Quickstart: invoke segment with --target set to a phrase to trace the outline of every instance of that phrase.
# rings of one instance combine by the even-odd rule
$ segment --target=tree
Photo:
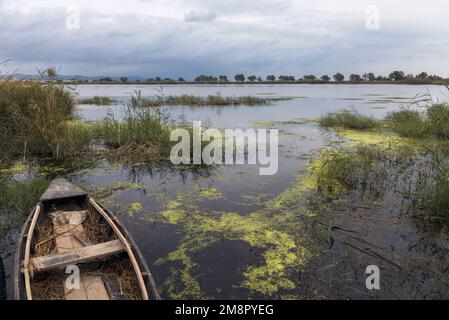
[[[266,78],[267,81],[275,81],[276,79],[277,78],[273,75],[268,75]]]
[[[219,81],[224,82],[228,82],[229,81],[227,76],[225,75],[220,75],[219,77]]]
[[[357,82],[362,80],[362,77],[358,74],[351,74],[350,77],[350,81],[355,81]]]
[[[257,79],[258,82],[262,82],[263,81],[261,77],[259,76]]]
[[[340,73],[336,73],[333,77],[334,80],[338,82],[339,82],[343,81],[345,77],[344,76],[344,75]]]
[[[185,79],[181,77],[179,77],[178,80],[178,82],[185,82]]]
[[[425,72],[421,72],[420,74],[416,75],[416,78],[421,79],[426,79],[428,78],[428,74]]]
[[[323,75],[320,77],[321,81],[327,82],[331,80],[331,78],[327,75]]]
[[[302,78],[305,80],[310,80],[312,81],[317,79],[318,78],[314,75],[306,75]]]
[[[278,78],[280,81],[284,81],[289,82],[295,81],[295,77],[293,76],[280,75]]]
[[[444,79],[440,76],[436,75],[432,75],[428,76],[428,80],[429,79],[433,81],[437,81],[442,80]]]
[[[211,76],[202,75],[198,76],[195,80],[197,82],[216,82],[218,80],[217,77]]]
[[[370,72],[372,73],[368,73],[367,76],[367,80],[370,81],[374,81],[376,79],[376,75],[375,77],[374,73]]]
[[[235,75],[234,79],[236,80],[234,81],[243,82],[245,81],[245,77],[244,74],[238,74],[236,75]]]
[[[248,80],[252,82],[256,81],[257,77],[254,75],[252,75],[248,77]]]
[[[404,79],[405,77],[405,75],[403,71],[393,71],[393,72],[389,74],[389,79],[395,81],[399,81]]]
[[[121,78],[120,76],[120,81],[124,82],[128,82],[128,77],[122,76]]]

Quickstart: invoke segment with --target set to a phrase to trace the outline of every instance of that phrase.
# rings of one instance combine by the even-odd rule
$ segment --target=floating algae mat
[[[316,213],[309,209],[305,202],[307,193],[315,188],[313,170],[319,167],[319,159],[311,163],[304,173],[299,174],[295,183],[276,196],[268,196],[264,194],[260,196],[242,197],[262,208],[243,215],[236,212],[221,210],[208,210],[201,206],[205,201],[229,200],[215,187],[205,189],[197,186],[178,193],[174,198],[160,192],[157,197],[162,200],[163,206],[160,211],[149,213],[140,218],[144,221],[179,226],[182,230],[183,236],[176,248],[154,263],[159,266],[168,268],[170,272],[161,287],[171,299],[190,299],[211,298],[204,291],[201,276],[202,267],[196,261],[196,256],[207,250],[221,245],[225,242],[239,243],[249,249],[248,253],[257,252],[254,263],[240,268],[240,282],[233,285],[238,289],[246,291],[252,297],[281,297],[300,286],[296,275],[314,253],[312,246],[307,239],[307,232],[304,221],[314,217]],[[174,263],[177,267],[171,267]]]

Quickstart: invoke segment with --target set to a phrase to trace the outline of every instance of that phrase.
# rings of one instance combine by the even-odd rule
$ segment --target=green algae
[[[130,204],[129,205],[127,211],[128,216],[130,217],[134,215],[136,213],[143,210],[143,207],[141,203],[139,202],[134,202]]]
[[[255,120],[249,121],[249,124],[256,126],[265,127],[271,127],[279,125],[300,125],[304,124],[311,123],[319,122],[319,119],[298,118],[298,119],[286,121],[269,121]]]
[[[0,174],[17,174],[29,172],[34,172],[55,173],[62,172],[67,170],[67,169],[61,166],[49,166],[39,165],[25,164],[20,162],[16,162],[11,166],[0,168]]]
[[[217,199],[222,198],[221,192],[220,194],[215,187],[211,187],[209,188],[202,188],[199,193],[201,197],[209,199]]]
[[[261,209],[242,216],[235,212],[218,211],[203,212],[196,203],[205,198],[215,200],[224,197],[214,188],[205,189],[198,187],[178,193],[175,199],[166,199],[164,209],[159,212],[159,221],[170,224],[182,226],[185,235],[178,248],[156,263],[160,265],[170,262],[180,262],[183,268],[170,268],[170,275],[163,284],[163,288],[168,291],[169,296],[176,299],[197,298],[202,297],[200,285],[197,278],[199,267],[193,260],[196,253],[213,244],[225,240],[238,240],[243,241],[253,248],[261,249],[262,253],[258,265],[248,265],[242,272],[243,280],[238,286],[252,292],[269,296],[275,296],[282,290],[293,290],[297,285],[291,274],[303,267],[312,255],[307,247],[305,239],[299,235],[304,234],[301,219],[313,217],[313,212],[297,205],[298,199],[298,193],[310,188],[302,186],[298,177],[298,186],[288,189],[273,199],[254,197],[248,197],[260,201]],[[154,215],[148,215],[146,220],[155,222]]]
[[[367,131],[351,130],[348,129],[344,130],[335,130],[336,133],[341,137],[348,140],[347,146],[352,147],[363,144],[371,145],[375,145],[384,147],[397,146],[412,142],[412,139],[408,138],[401,137],[393,134],[380,131]]]

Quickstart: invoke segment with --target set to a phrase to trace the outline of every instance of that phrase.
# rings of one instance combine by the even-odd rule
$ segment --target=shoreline
[[[81,84],[88,85],[221,85],[287,85],[301,84],[318,85],[426,85],[449,86],[449,80],[439,81],[349,81],[337,82],[331,81],[327,82],[321,81],[297,81],[293,82],[281,81],[277,81],[269,82],[271,81],[252,82],[248,81],[242,82],[231,81],[227,82],[204,82],[186,81],[182,82],[176,81],[129,81],[125,82],[115,81],[79,81],[57,80],[55,82],[66,84],[77,85]],[[45,80],[42,82],[49,82],[52,80]],[[26,79],[21,81],[27,81]]]

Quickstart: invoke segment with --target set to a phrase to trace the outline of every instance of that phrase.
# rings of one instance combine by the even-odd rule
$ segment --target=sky
[[[0,0],[0,60],[10,59],[7,65],[1,66],[3,73],[19,68],[19,73],[35,73],[36,68],[57,67],[62,74],[94,76],[103,75],[119,76],[162,77],[193,79],[199,74],[232,76],[237,73],[265,76],[269,74],[302,76],[308,74],[360,73],[387,74],[393,70],[402,70],[408,73],[424,72],[449,77],[449,1],[445,0],[308,0],[129,0],[125,1],[103,0]]]

